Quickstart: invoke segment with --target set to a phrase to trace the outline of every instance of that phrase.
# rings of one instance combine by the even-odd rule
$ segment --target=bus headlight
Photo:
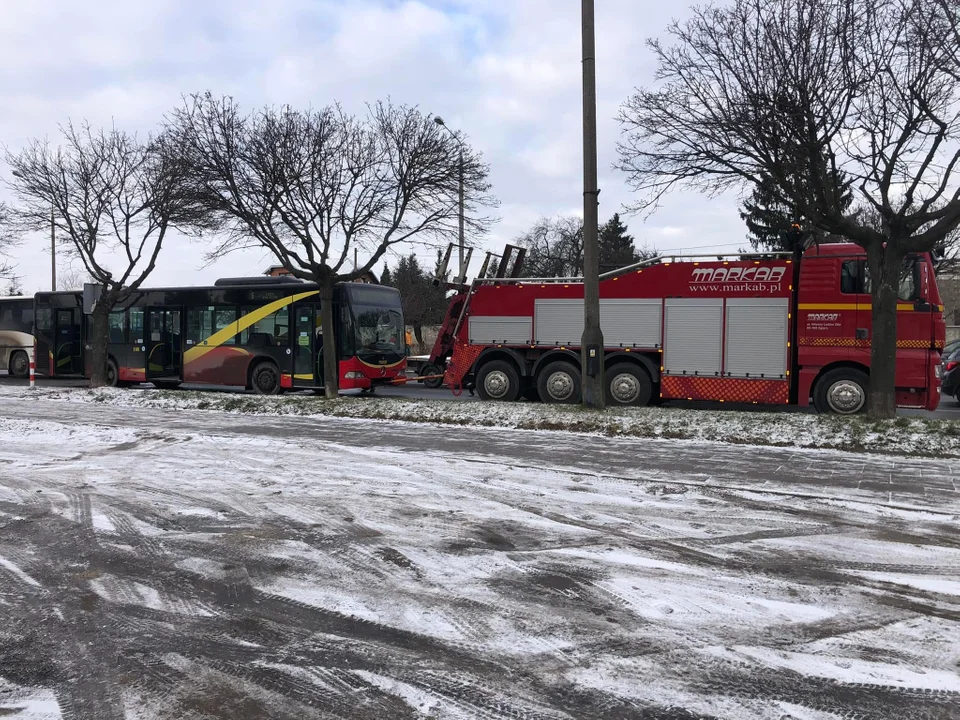
[[[361,379],[365,377],[364,373],[360,371],[349,371],[344,374],[344,379]]]
[[[938,380],[942,378],[943,372],[943,368],[941,364],[937,363],[935,366],[935,376]]]

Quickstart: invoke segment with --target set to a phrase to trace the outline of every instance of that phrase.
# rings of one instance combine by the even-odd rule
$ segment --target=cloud
[[[109,0],[80,4],[67,0],[33,0],[28,3],[7,3],[0,36],[0,140],[14,150],[31,137],[54,136],[58,124],[72,118],[148,132],[184,93],[206,90],[233,95],[248,109],[267,103],[318,107],[340,100],[350,111],[362,111],[364,103],[387,97],[442,115],[451,127],[463,130],[490,163],[502,220],[485,243],[491,250],[501,247],[540,218],[576,210],[582,201],[580,0],[217,0],[158,0],[148,3]],[[636,86],[652,83],[654,67],[643,40],[661,32],[678,11],[668,3],[607,0],[597,5],[597,53],[601,219],[605,219],[633,200],[621,174],[614,170],[618,106]],[[626,217],[637,240],[666,249],[692,244],[736,247],[743,235],[734,197],[710,200],[694,195],[674,195],[650,220]],[[202,268],[202,244],[177,238],[160,259],[152,285],[210,282],[220,276],[255,273],[271,262],[265,253],[246,253]],[[49,275],[49,258],[40,239],[15,251],[27,289],[40,289]]]

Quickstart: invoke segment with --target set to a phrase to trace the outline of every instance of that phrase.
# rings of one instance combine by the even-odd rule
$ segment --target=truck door
[[[871,284],[870,284],[869,269],[865,258],[853,261],[857,265],[856,276],[856,310],[853,346],[851,354],[851,360],[869,366],[873,333]]]
[[[904,261],[900,275],[900,289],[898,294],[897,315],[897,387],[918,390],[925,389],[928,384],[929,353],[931,353],[933,308],[924,294],[923,269],[925,265],[921,259],[915,256],[908,256]]]

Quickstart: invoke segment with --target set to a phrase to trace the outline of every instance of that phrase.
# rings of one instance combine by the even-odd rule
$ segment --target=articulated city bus
[[[0,371],[7,371],[11,376],[25,378],[29,373],[29,351],[33,344],[32,330],[34,307],[34,299],[30,297],[0,297]]]
[[[107,379],[114,387],[149,381],[159,387],[175,387],[183,383],[244,387],[264,395],[288,389],[318,389],[324,387],[319,287],[290,278],[242,278],[219,280],[214,287],[140,289],[110,314]],[[368,389],[391,382],[405,371],[404,324],[399,293],[393,288],[357,283],[343,283],[335,286],[333,302],[340,389]],[[84,319],[81,293],[37,293],[36,302],[37,373],[53,376],[89,374],[90,317]]]

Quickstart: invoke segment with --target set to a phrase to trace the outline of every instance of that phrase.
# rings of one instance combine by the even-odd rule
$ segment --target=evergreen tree
[[[802,227],[808,227],[807,218],[777,192],[775,183],[765,181],[754,187],[750,196],[743,204],[740,216],[747,226],[748,232],[747,238],[754,250],[793,251],[796,236],[790,232],[793,225],[798,223]],[[850,181],[846,179],[841,171],[830,173],[840,198],[840,204],[844,212],[850,208],[853,198]]]
[[[424,271],[416,255],[412,253],[400,259],[396,267],[390,274],[394,286],[399,290],[406,324],[412,327],[417,341],[422,347],[424,342],[423,335],[423,327],[442,323],[447,308],[446,295],[444,288],[433,285],[433,275]],[[437,269],[442,260],[438,252]]]
[[[578,217],[562,217],[555,220],[543,219],[515,242],[526,249],[527,253],[521,273],[523,277],[572,277],[583,275],[583,220]],[[633,238],[628,232],[619,215],[615,214],[610,220],[599,228],[598,241],[599,265],[601,273],[609,272],[655,256],[657,251],[647,248],[637,249]]]
[[[631,265],[654,256],[655,252],[645,248],[638,250],[635,245],[633,237],[629,234],[618,213],[615,213],[613,217],[599,229],[598,244],[600,274]]]
[[[380,279],[381,286],[382,285],[390,287],[394,287],[393,277],[389,268],[385,263]]]

